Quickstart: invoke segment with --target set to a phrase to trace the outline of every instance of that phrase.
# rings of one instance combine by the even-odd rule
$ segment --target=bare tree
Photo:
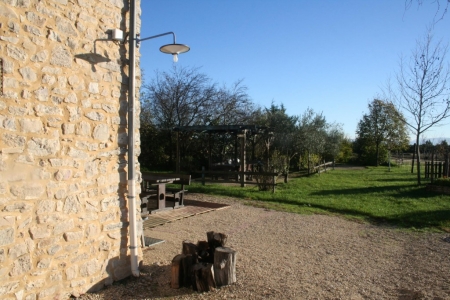
[[[434,18],[433,23],[435,23],[443,19],[447,12],[450,4],[450,0],[405,0],[405,10],[408,10],[416,2],[418,6],[422,6],[425,2],[429,2],[437,6],[436,11]]]
[[[400,94],[398,98],[398,104],[401,109],[406,112],[407,117],[403,119],[415,135],[417,146],[419,143],[421,134],[432,127],[441,123],[450,116],[450,100],[449,102],[450,72],[448,64],[446,61],[446,55],[449,48],[440,41],[434,45],[431,33],[429,31],[423,40],[417,42],[416,48],[412,53],[410,60],[402,59],[400,63],[400,70],[397,76],[397,80]],[[420,163],[420,152],[418,149],[417,154],[417,183],[421,184]]]

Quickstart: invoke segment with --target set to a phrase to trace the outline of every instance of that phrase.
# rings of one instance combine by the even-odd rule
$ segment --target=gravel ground
[[[235,199],[194,194],[187,194],[188,199],[230,204],[229,208],[190,217],[144,231],[146,236],[166,240],[162,243],[145,249],[141,277],[127,279],[108,287],[97,293],[82,295],[81,299],[297,299],[450,299],[450,239],[448,234],[406,232],[393,228],[380,227],[348,221],[338,217],[321,215],[300,215],[269,210],[248,206]],[[237,283],[206,293],[198,293],[186,288],[170,289],[170,269],[172,257],[181,252],[182,241],[187,239],[192,241],[206,240],[206,231],[222,232],[228,235],[227,246],[237,251]]]

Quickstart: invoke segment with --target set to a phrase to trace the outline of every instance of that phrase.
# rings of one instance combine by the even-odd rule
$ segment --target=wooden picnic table
[[[166,184],[171,183],[180,179],[181,178],[165,174],[158,175],[157,173],[142,173],[142,182],[143,180],[141,195],[141,199],[147,197],[156,197],[157,205],[157,209],[149,211],[152,214],[174,208],[170,207],[166,207]]]

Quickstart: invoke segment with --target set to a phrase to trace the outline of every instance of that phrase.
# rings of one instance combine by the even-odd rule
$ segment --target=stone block
[[[97,236],[100,233],[99,226],[95,224],[89,224],[86,229],[86,238],[93,238]]]
[[[50,64],[62,67],[65,67],[70,68],[72,65],[72,56],[70,52],[62,46],[58,44],[52,51],[50,60]]]
[[[75,133],[75,124],[65,123],[62,126],[62,131],[64,135],[73,134]]]
[[[56,204],[55,201],[49,200],[43,200],[38,202],[37,209],[36,213],[39,215],[47,213],[50,213],[55,211]]]
[[[35,226],[31,228],[30,228],[29,232],[33,240],[38,239],[48,238],[50,236],[51,232],[47,227],[48,226]]]
[[[66,181],[71,179],[72,177],[72,170],[70,169],[60,169],[54,174],[54,178],[58,181]]]
[[[31,270],[32,266],[31,256],[27,254],[20,257],[13,262],[12,271],[11,269],[10,276],[18,276],[27,272]]]
[[[80,122],[76,128],[76,133],[77,135],[86,136],[90,136],[91,134],[91,127],[90,123],[83,121],[81,122]],[[81,115],[81,110],[80,112],[80,117]]]
[[[124,228],[129,225],[128,224],[127,222],[118,222],[116,223],[112,223],[104,225],[103,226],[103,231],[111,231]]]
[[[38,183],[29,183],[27,184],[15,184],[11,185],[10,191],[12,195],[21,199],[29,200],[34,199],[39,199],[45,192],[45,186],[43,186]]]
[[[14,234],[15,232],[13,227],[9,227],[1,229],[0,230],[0,246],[8,245],[14,242]]]
[[[101,266],[97,259],[92,259],[80,265],[79,270],[80,276],[84,277],[88,277],[93,275],[99,271]]]
[[[74,228],[74,223],[73,219],[69,219],[69,220],[64,221],[57,224],[54,227],[53,233],[54,235],[58,235]]]
[[[11,147],[25,147],[26,140],[25,137],[17,135],[16,134],[4,133],[2,137],[2,141],[6,143],[5,144]]]
[[[26,244],[16,244],[10,248],[8,254],[10,259],[16,259],[16,258],[28,253],[29,255],[29,250]]]
[[[19,73],[21,74],[23,79],[26,81],[33,82],[37,80],[37,75],[35,71],[29,67],[24,67],[19,69]]]
[[[53,139],[39,138],[33,137],[35,138],[31,138],[31,140],[27,142],[28,151],[32,154],[38,156],[46,156],[50,155],[54,156],[60,149],[60,144],[59,139]]]
[[[34,91],[34,94],[37,100],[42,101],[48,101],[49,96],[49,92],[48,88],[44,87],[41,87]]]
[[[93,135],[94,139],[101,141],[107,141],[109,137],[110,133],[109,126],[106,124],[99,124],[94,128]]]
[[[69,214],[73,213],[77,213],[80,211],[81,207],[80,201],[79,200],[76,196],[72,195],[70,195],[65,200],[63,209],[64,213]]]
[[[38,299],[43,299],[48,298],[56,293],[57,289],[57,287],[55,286],[52,287],[40,290],[40,292],[38,294]]]
[[[43,258],[45,259],[41,259],[37,264],[37,268],[40,269],[48,269],[50,267],[52,260],[51,258]]]
[[[63,236],[64,236],[64,239],[68,242],[80,240],[83,238],[83,232],[81,231],[78,231],[74,232],[65,232]]]
[[[15,292],[19,286],[19,281],[13,281],[5,284],[0,284],[0,296],[1,296]]]
[[[54,255],[62,249],[63,248],[59,245],[54,245],[52,246],[47,249],[47,253],[50,255]]]
[[[15,46],[11,44],[7,44],[6,48],[8,57],[10,57],[16,60],[24,62],[27,58],[28,57],[25,51],[21,48]]]
[[[85,114],[85,116],[89,119],[93,121],[103,121],[105,118],[104,114],[103,114],[99,112],[92,111]]]
[[[27,20],[37,26],[41,27],[45,24],[46,20],[46,18],[42,17],[34,12],[30,11],[28,12],[26,12],[26,14]]]

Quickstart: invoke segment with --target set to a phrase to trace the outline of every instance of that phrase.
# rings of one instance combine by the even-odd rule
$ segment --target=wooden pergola
[[[235,136],[235,160],[237,161],[238,156],[237,151],[238,139],[241,145],[240,149],[240,153],[239,157],[240,161],[240,170],[243,171],[245,170],[246,162],[246,153],[245,149],[246,143],[246,139],[247,135],[253,136],[259,134],[269,134],[272,132],[271,129],[265,126],[253,125],[220,125],[216,126],[184,126],[174,127],[173,131],[177,132],[177,142],[176,165],[176,172],[180,172],[180,143],[179,132],[188,132],[203,133],[220,135],[227,134],[231,134]],[[211,170],[212,164],[212,157],[211,144],[209,144],[209,167]],[[241,176],[242,185],[243,184],[244,176]]]

